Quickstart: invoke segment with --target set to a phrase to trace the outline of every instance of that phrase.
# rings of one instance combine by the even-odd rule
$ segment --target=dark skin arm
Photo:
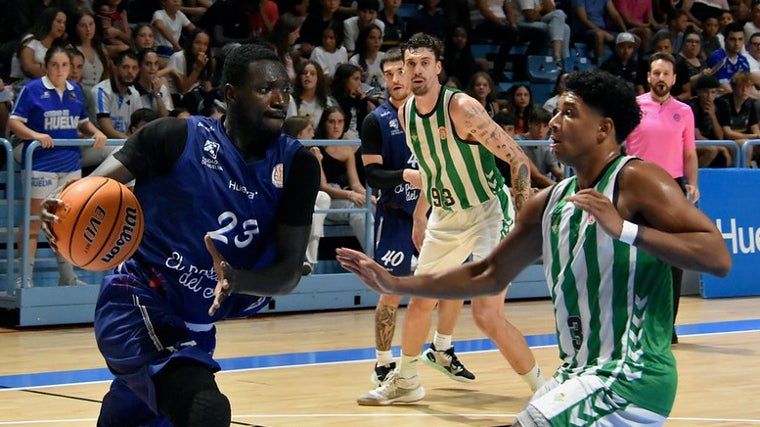
[[[219,254],[212,239],[207,235],[204,239],[207,249],[214,259],[214,266],[219,280],[215,290],[215,299],[208,312],[212,316],[220,305],[222,300],[232,292],[262,296],[286,295],[294,290],[301,278],[301,268],[303,264],[311,230],[311,224],[288,224],[282,221],[283,215],[278,215],[275,242],[277,249],[277,260],[267,268],[258,271],[233,269]],[[298,210],[308,210],[308,217],[311,218],[320,180],[320,166],[312,153],[304,149],[305,156],[295,157],[292,168],[300,171],[299,178],[293,180],[290,173],[284,187],[283,199],[296,196],[300,201]]]
[[[593,214],[607,233],[614,236],[619,236],[622,229],[623,218],[640,225],[635,246],[670,264],[680,268],[706,272],[716,276],[723,277],[728,274],[732,261],[726,245],[720,233],[710,219],[687,200],[680,189],[663,169],[651,163],[634,161],[630,163],[622,172],[619,179],[619,196],[616,210],[609,201],[593,190],[583,190],[568,199],[572,201],[579,207]]]
[[[233,292],[252,295],[265,296],[285,295],[291,293],[299,283],[301,276],[301,268],[303,264],[310,234],[311,225],[297,226],[289,226],[279,223],[276,227],[276,239],[278,258],[276,262],[267,268],[258,271],[233,269],[220,255],[216,249],[212,239],[206,234],[205,239],[206,246],[214,259],[214,267],[217,272],[218,282],[215,292],[215,299],[209,310],[209,315],[213,316],[224,298]]]
[[[690,203],[665,171],[651,163],[631,162],[623,171],[618,182],[620,195],[617,210],[609,200],[593,189],[585,189],[566,199],[592,214],[605,232],[616,237],[620,235],[624,218],[640,225],[634,245],[669,263],[681,268],[697,270],[723,277],[728,274],[732,261],[722,237],[709,218]],[[550,190],[546,189],[527,201],[517,216],[514,229],[486,259],[465,264],[443,272],[409,277],[394,277],[365,255],[345,248],[338,249],[338,260],[344,268],[358,275],[367,286],[379,292],[445,299],[454,299],[497,294],[527,266],[536,260],[542,251],[541,215]]]

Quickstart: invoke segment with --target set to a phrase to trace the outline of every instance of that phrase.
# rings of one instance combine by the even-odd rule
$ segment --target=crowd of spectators
[[[731,139],[740,145],[760,135],[760,0],[256,0],[0,0],[0,131],[13,142],[25,139],[11,132],[14,108],[27,83],[46,79],[45,55],[51,48],[63,48],[70,58],[69,83],[82,98],[92,128],[110,138],[125,138],[148,121],[165,116],[224,115],[226,107],[221,97],[220,76],[225,57],[241,43],[269,43],[285,66],[293,85],[287,116],[305,118],[317,138],[356,139],[363,119],[387,97],[380,64],[386,52],[419,31],[439,37],[445,44],[440,82],[467,92],[481,102],[494,119],[518,139],[544,139],[566,76],[583,56],[593,65],[624,78],[641,94],[648,91],[647,74],[651,55],[659,51],[676,57],[676,81],[670,94],[687,103],[694,112],[697,139]],[[363,170],[356,146],[319,150],[320,159],[327,159],[347,170],[335,175],[351,178],[344,184],[327,172],[321,189],[336,205],[343,198],[359,206],[364,202]],[[537,148],[531,150],[535,186],[544,187],[563,175],[549,149]],[[536,91],[527,69],[528,55],[543,55],[556,74],[553,92]],[[699,167],[732,166],[735,153],[725,147],[699,147]],[[84,173],[111,151],[81,150]],[[356,215],[346,218],[362,237],[363,219]],[[472,46],[489,46],[488,56]],[[759,160],[749,152],[753,167]],[[340,169],[328,166],[326,172]]]
[[[270,44],[286,66],[295,88],[288,115],[308,116],[317,127],[323,109],[336,105],[344,111],[346,139],[357,137],[357,123],[386,96],[379,65],[386,51],[420,30],[441,38],[446,45],[440,82],[477,94],[490,113],[514,114],[518,133],[526,132],[531,110],[543,107],[551,112],[555,106],[551,99],[533,99],[525,67],[525,55],[544,55],[556,65],[557,77],[572,69],[572,56],[587,56],[592,63],[631,82],[640,94],[647,91],[648,57],[655,52],[667,52],[677,57],[677,81],[672,95],[701,109],[695,113],[708,114],[707,97],[698,98],[697,88],[716,90],[715,105],[733,104],[728,98],[737,84],[733,80],[737,73],[748,72],[752,86],[747,103],[756,103],[760,81],[760,2],[754,0],[230,0],[29,0],[22,2],[0,1],[0,126],[4,129],[14,101],[27,81],[44,76],[43,55],[52,46],[66,46],[74,57],[70,79],[81,87],[91,122],[110,138],[125,138],[130,127],[131,113],[147,107],[163,118],[177,108],[204,115],[225,113],[219,90],[219,76],[225,56],[239,44],[256,41]],[[717,121],[699,134],[709,138],[752,139],[753,117],[743,126],[724,108],[714,108]],[[494,45],[493,56],[475,55],[471,45]],[[719,163],[729,161],[721,150]]]

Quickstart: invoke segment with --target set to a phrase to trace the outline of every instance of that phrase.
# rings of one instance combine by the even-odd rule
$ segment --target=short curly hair
[[[401,48],[403,53],[407,50],[413,50],[423,48],[430,49],[434,54],[434,56],[437,61],[441,61],[443,57],[443,43],[438,38],[424,33],[418,32],[411,36],[410,39],[402,43]]]
[[[234,49],[225,59],[222,74],[221,85],[229,84],[236,87],[247,84],[249,76],[249,64],[252,62],[269,60],[279,62],[279,59],[271,47],[261,44],[253,43],[251,44],[244,44]]]
[[[610,118],[614,122],[616,140],[620,145],[639,124],[641,119],[641,111],[636,99],[636,94],[633,87],[622,78],[600,70],[589,70],[570,73],[565,83],[566,91],[580,97],[586,105],[604,117]]]

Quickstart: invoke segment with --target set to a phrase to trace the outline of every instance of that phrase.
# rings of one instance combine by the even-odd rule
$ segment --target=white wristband
[[[624,220],[622,230],[620,235],[619,240],[632,246],[638,235],[639,226],[631,222]]]

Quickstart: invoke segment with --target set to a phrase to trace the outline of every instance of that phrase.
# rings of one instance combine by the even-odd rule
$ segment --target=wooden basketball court
[[[365,310],[267,316],[219,323],[217,355],[225,370],[217,376],[221,389],[232,400],[234,426],[436,426],[508,426],[530,397],[530,393],[489,341],[474,327],[466,305],[454,338],[459,357],[478,379],[472,384],[456,383],[426,366],[419,367],[428,396],[416,405],[384,407],[357,407],[355,397],[371,388],[369,378],[373,364],[373,310]],[[683,297],[678,321],[681,343],[673,349],[679,364],[679,387],[676,404],[666,426],[739,426],[760,425],[760,319],[760,298],[707,300],[696,297]],[[45,329],[0,329],[0,426],[94,426],[102,397],[108,387],[108,374],[96,347],[91,326]],[[551,372],[558,364],[551,307],[549,300],[507,302],[506,315],[525,333],[545,373]],[[394,342],[400,342],[400,328]]]

